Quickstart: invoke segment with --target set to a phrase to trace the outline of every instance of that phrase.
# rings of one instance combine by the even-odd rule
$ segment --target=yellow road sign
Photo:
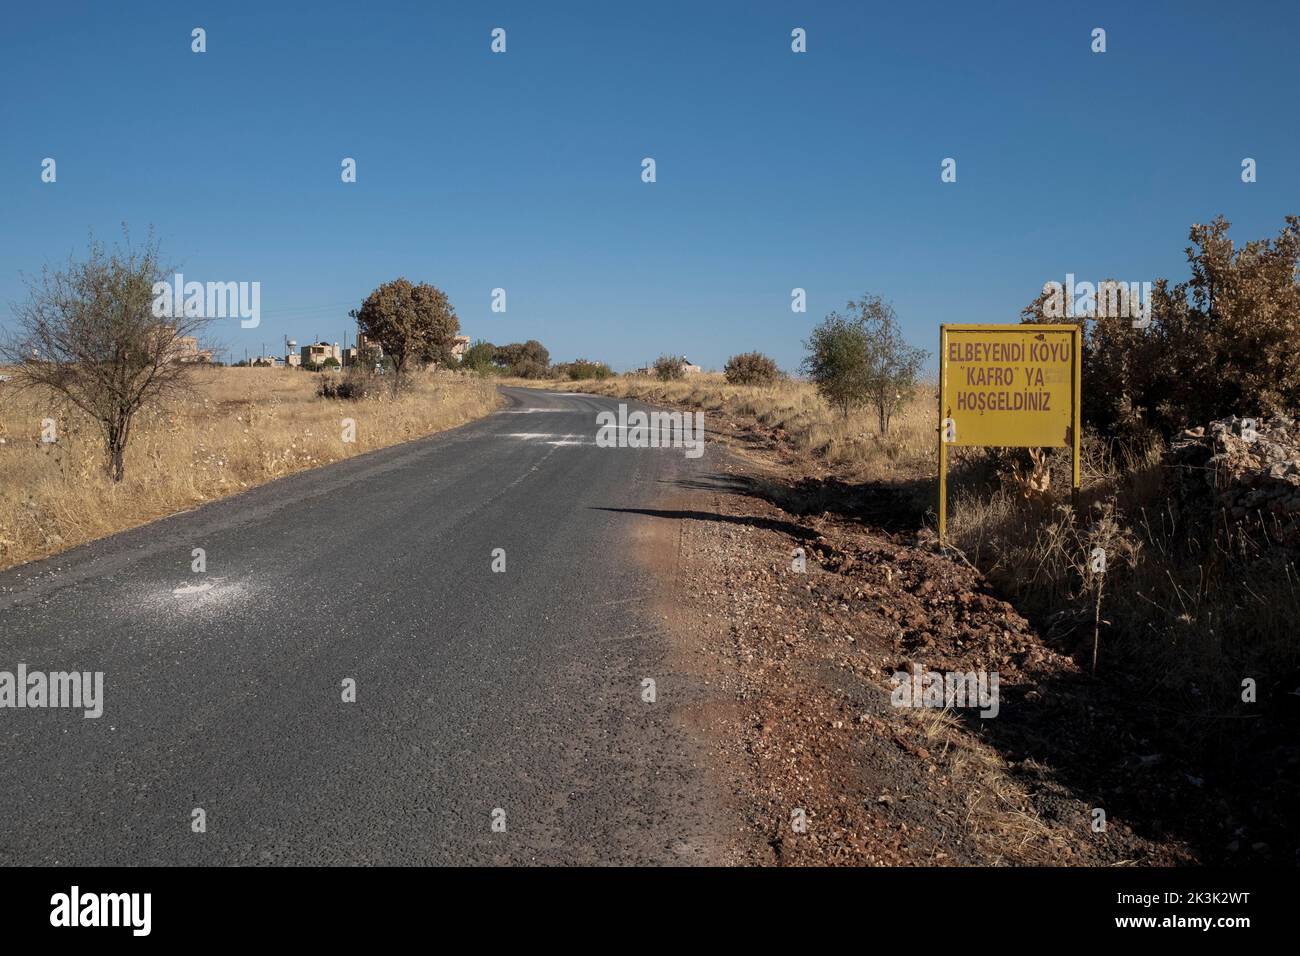
[[[940,497],[939,520],[941,540],[946,530],[947,447],[951,446],[1036,447],[1071,447],[1073,456],[1073,490],[1079,487],[1079,416],[1081,377],[1081,342],[1079,325],[1049,325],[941,324],[940,363]]]

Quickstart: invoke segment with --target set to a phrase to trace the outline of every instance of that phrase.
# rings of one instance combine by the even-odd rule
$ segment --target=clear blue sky
[[[217,332],[236,353],[353,331],[347,314],[377,283],[401,275],[442,286],[458,309],[464,333],[501,343],[537,337],[559,361],[582,355],[628,368],[669,350],[716,368],[733,352],[759,348],[793,369],[811,325],[865,290],[892,300],[912,339],[935,350],[940,321],[1011,321],[1047,280],[1183,278],[1187,226],[1225,213],[1238,240],[1276,235],[1286,214],[1300,212],[1300,3],[923,3],[386,3],[95,3],[8,4],[0,44],[0,324],[24,293],[19,274],[84,250],[89,230],[111,241],[124,221],[141,237],[151,224],[188,279],[261,281],[263,326],[246,332],[229,320]],[[507,29],[508,53],[489,53],[490,29]],[[790,312],[790,289],[807,288],[808,313]],[[358,160],[358,183],[339,181],[343,156]],[[207,29],[208,53],[190,53],[192,27]],[[808,53],[790,52],[790,29],[807,29]],[[508,313],[490,312],[490,289],[507,289]],[[1242,158],[1258,160],[1258,183],[1240,182]],[[957,183],[940,183],[942,158],[957,158]],[[57,159],[58,183],[40,183],[40,162]],[[659,182],[642,184],[640,161],[655,157]],[[1108,52],[1090,52],[1090,30],[1106,28]]]

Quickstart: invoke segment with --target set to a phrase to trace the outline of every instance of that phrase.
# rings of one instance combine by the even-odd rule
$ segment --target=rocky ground
[[[712,422],[730,449],[711,478],[679,492],[674,516],[685,517],[676,562],[681,599],[670,626],[687,637],[679,642],[686,667],[722,682],[736,706],[696,715],[724,762],[744,771],[738,804],[751,831],[778,864],[919,865],[1155,865],[1191,862],[1194,856],[1177,829],[1179,800],[1197,787],[1138,735],[1123,705],[1098,694],[1074,662],[1048,647],[1015,609],[991,594],[976,571],[943,554],[915,530],[890,532],[841,515],[825,504],[841,501],[850,489],[822,479],[797,478],[777,439],[746,423]],[[912,707],[891,704],[895,673],[914,671],[997,672],[1000,712],[985,720],[976,708]],[[879,512],[880,525],[915,529],[903,490],[858,488],[853,493],[869,499],[843,511]]]
[[[1261,421],[1233,417],[1186,431],[1172,443],[1168,457],[1176,486],[1174,490],[1184,508],[1215,515],[1226,515],[1229,519],[1268,531],[1272,539],[1294,549],[1300,546],[1300,428],[1291,419],[1280,417]]]

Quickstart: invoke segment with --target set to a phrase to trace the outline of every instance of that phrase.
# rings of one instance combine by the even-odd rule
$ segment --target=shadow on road
[[[679,488],[741,495],[765,501],[794,516],[835,515],[891,534],[914,533],[924,525],[934,492],[934,484],[932,479],[914,479],[886,482],[847,483],[833,478],[822,479],[806,478],[793,481],[722,474],[714,474],[699,477],[672,479],[667,482]]]
[[[596,507],[591,510],[630,514],[636,514],[660,518],[681,520],[688,519],[753,527],[776,531],[803,540],[815,540],[817,536],[815,532],[793,523],[773,519],[739,515],[729,515],[697,510],[675,510],[663,509]]]

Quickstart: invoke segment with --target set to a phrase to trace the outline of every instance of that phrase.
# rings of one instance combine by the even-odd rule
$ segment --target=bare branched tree
[[[151,236],[143,248],[132,248],[128,237],[110,250],[92,238],[87,258],[82,262],[71,256],[63,269],[44,268],[40,276],[27,278],[28,302],[12,306],[15,329],[0,342],[0,359],[13,366],[13,386],[50,391],[97,422],[105,440],[106,472],[115,481],[121,481],[125,472],[125,452],[137,412],[167,393],[183,386],[193,363],[195,340],[209,320],[195,315],[154,314],[155,287],[171,270],[161,267],[158,241]]]

